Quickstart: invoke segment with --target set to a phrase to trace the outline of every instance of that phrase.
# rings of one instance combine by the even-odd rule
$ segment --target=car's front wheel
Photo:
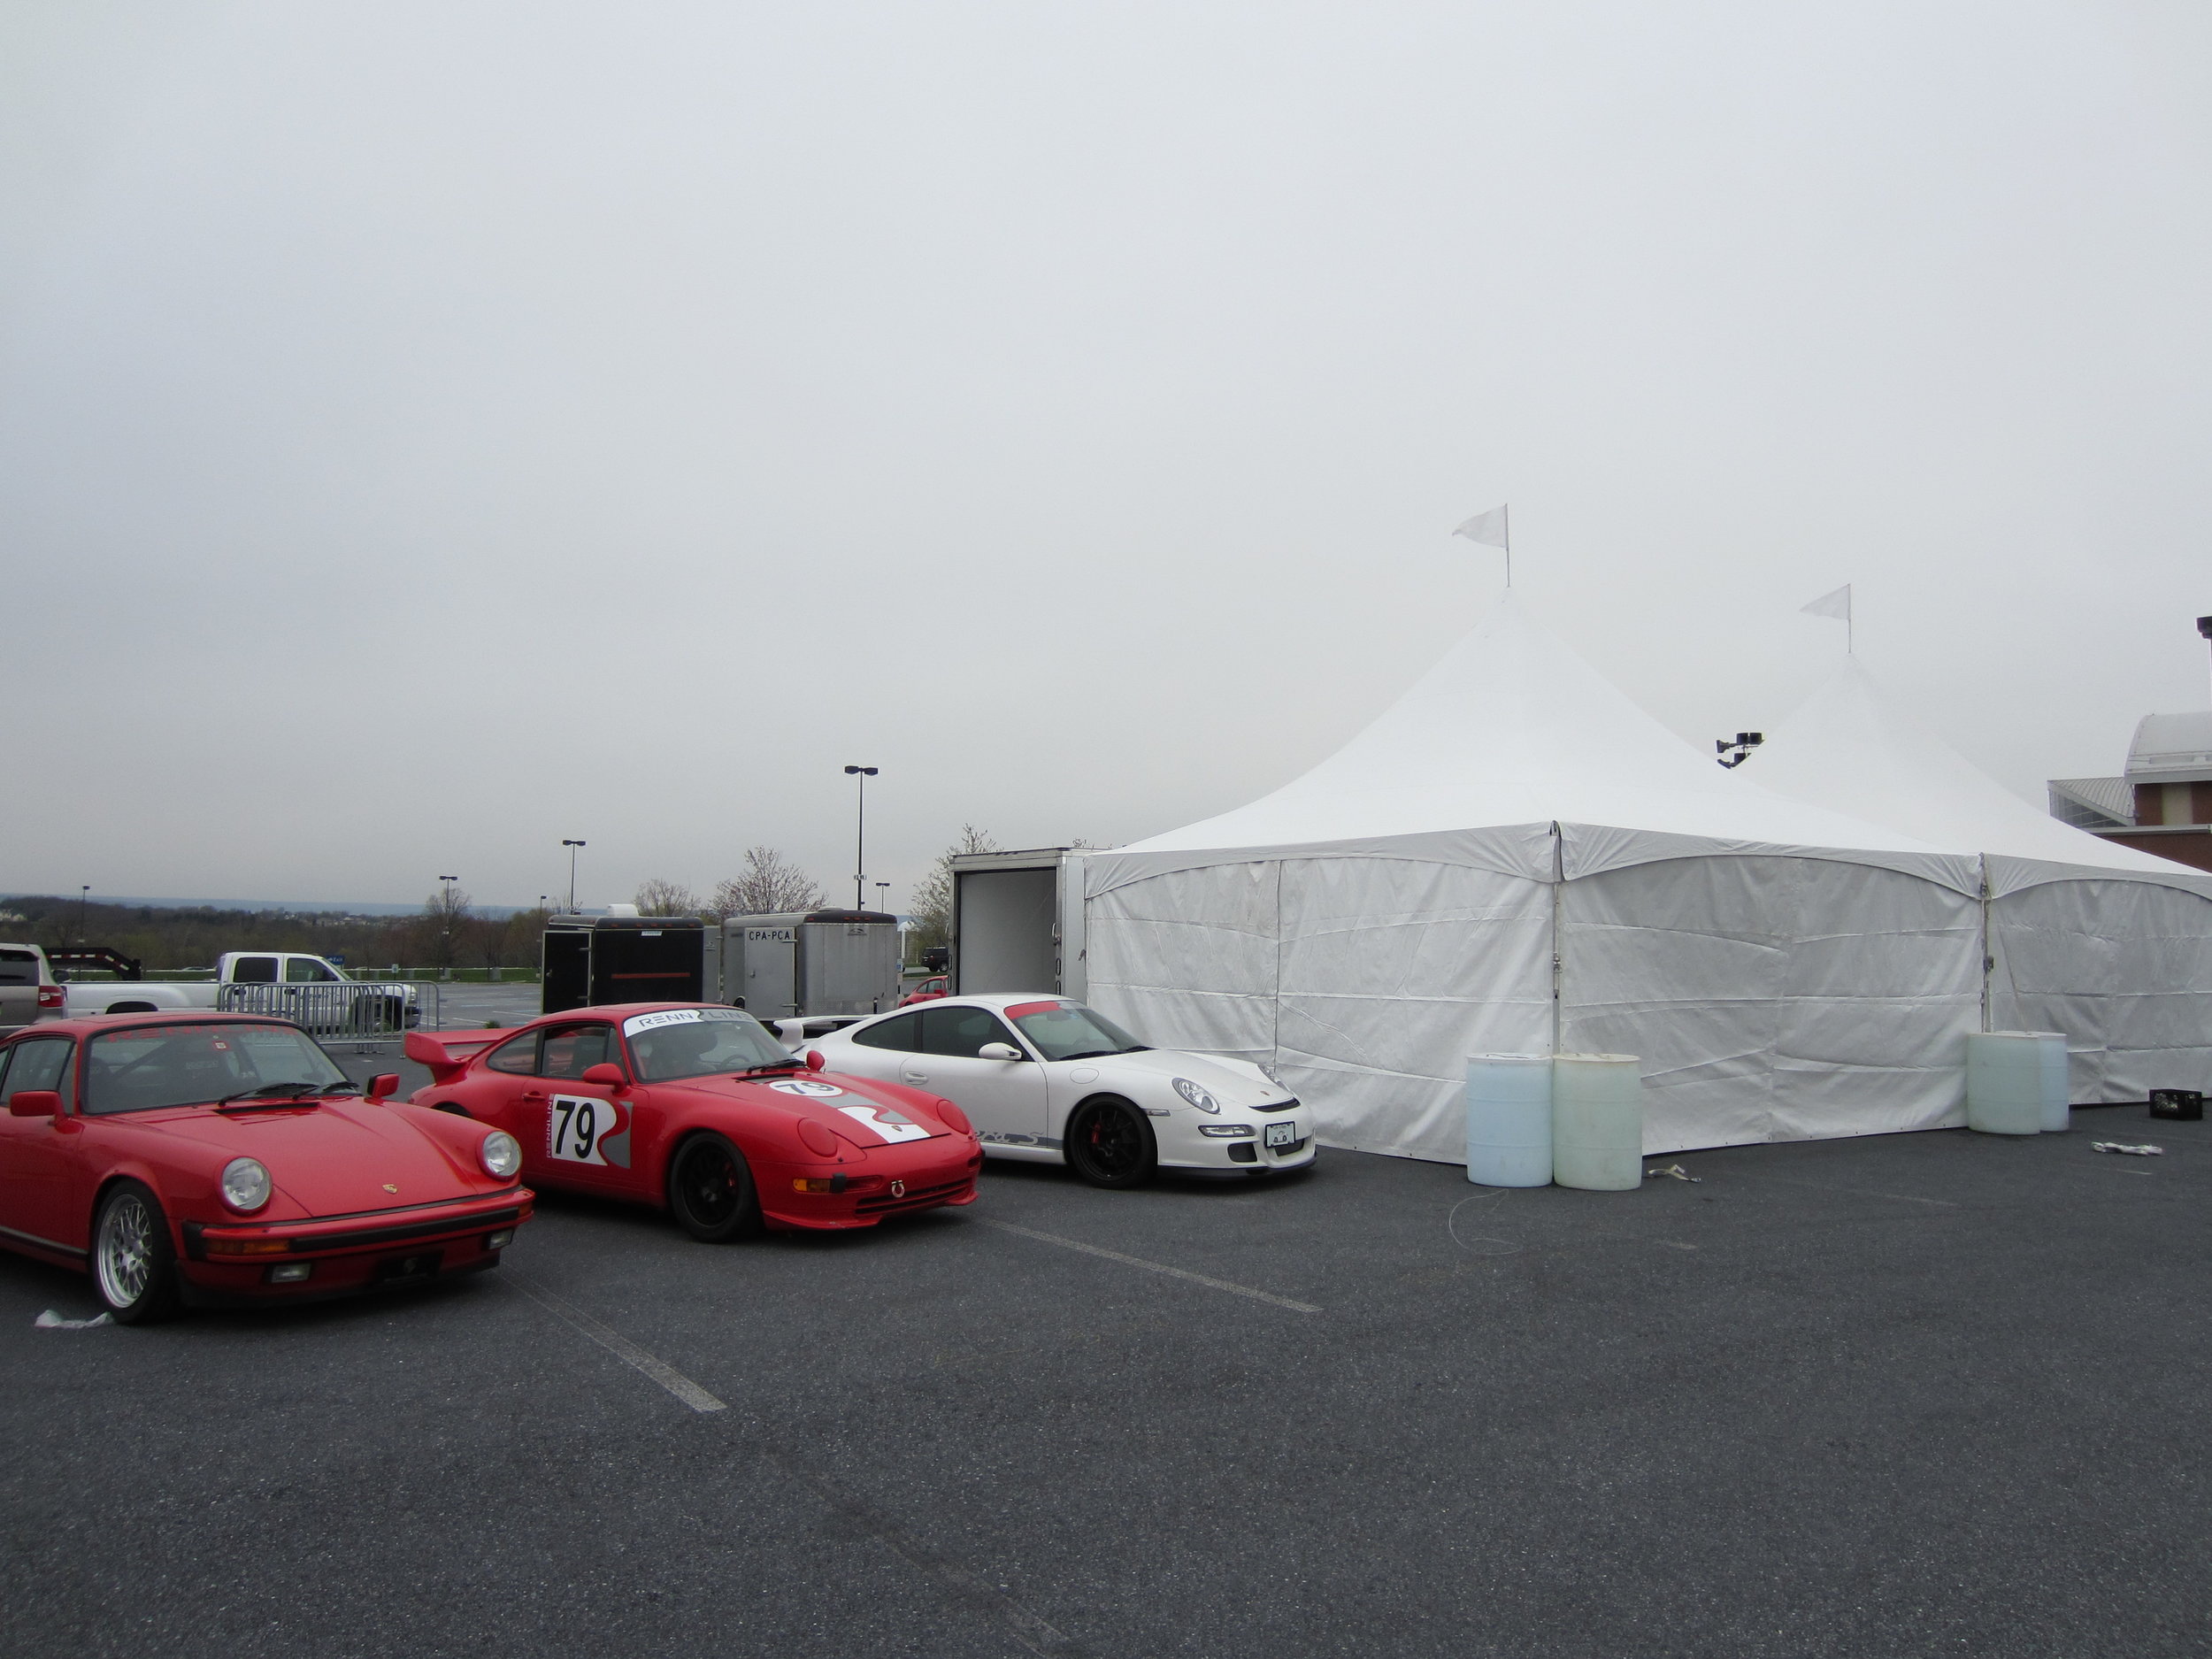
[[[718,1134],[706,1132],[685,1141],[671,1161],[668,1182],[669,1204],[678,1222],[695,1240],[713,1244],[757,1236],[763,1227],[757,1190],[743,1156],[729,1141]]]
[[[116,1322],[126,1325],[147,1323],[173,1315],[180,1304],[174,1256],[165,1216],[152,1193],[140,1182],[119,1182],[104,1199],[95,1223],[92,1256],[95,1281],[101,1299]]]
[[[1111,1098],[1086,1102],[1072,1114],[1063,1146],[1067,1163],[1081,1180],[1103,1188],[1124,1188],[1140,1186],[1152,1179],[1157,1168],[1156,1143],[1148,1122],[1129,1102]]]

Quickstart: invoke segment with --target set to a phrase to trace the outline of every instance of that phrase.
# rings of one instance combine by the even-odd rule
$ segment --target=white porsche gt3
[[[904,1084],[951,1099],[971,1118],[991,1156],[1065,1164],[1083,1180],[1104,1187],[1136,1187],[1164,1168],[1262,1174],[1310,1167],[1317,1154],[1308,1110],[1250,1062],[1147,1047],[1081,1002],[1031,994],[956,996],[868,1018],[809,1041],[830,1071]]]

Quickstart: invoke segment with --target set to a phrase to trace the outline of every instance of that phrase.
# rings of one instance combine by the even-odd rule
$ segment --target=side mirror
[[[381,1101],[396,1095],[400,1088],[401,1079],[399,1073],[376,1074],[370,1079],[366,1094],[370,1101]]]
[[[20,1118],[53,1118],[59,1114],[61,1105],[60,1095],[57,1091],[26,1089],[17,1091],[12,1097],[9,1109],[12,1116]]]
[[[582,1074],[581,1081],[611,1088],[623,1088],[627,1080],[621,1068],[612,1063],[602,1062],[588,1067]]]
[[[817,1050],[809,1049],[803,1056],[808,1071],[818,1072],[825,1069],[826,1063],[821,1054]]]
[[[1025,1058],[1024,1055],[1011,1044],[1002,1042],[990,1042],[981,1046],[978,1052],[980,1058],[1018,1063]]]

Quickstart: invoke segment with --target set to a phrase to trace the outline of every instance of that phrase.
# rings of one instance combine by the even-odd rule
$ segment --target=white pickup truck
[[[298,953],[246,951],[222,954],[212,981],[167,981],[119,979],[65,984],[68,1015],[159,1011],[169,1009],[204,1009],[274,1015],[316,1033],[371,1035],[397,1033],[420,1023],[418,987],[403,982],[376,983],[349,979],[321,956]]]

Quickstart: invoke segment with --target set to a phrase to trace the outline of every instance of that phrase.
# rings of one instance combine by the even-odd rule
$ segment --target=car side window
[[[987,1009],[960,1006],[951,1007],[932,1006],[920,1010],[923,1036],[922,1052],[950,1057],[976,1057],[985,1044],[1002,1041],[1022,1049],[1005,1025]]]
[[[534,1074],[537,1069],[537,1048],[539,1033],[532,1031],[512,1039],[497,1048],[488,1058],[486,1064],[489,1069],[509,1073],[526,1075]]]
[[[587,1069],[595,1064],[617,1061],[611,1026],[595,1024],[552,1029],[544,1034],[541,1075],[557,1079],[580,1079]]]
[[[289,956],[285,961],[285,978],[288,982],[326,982],[334,978],[318,960],[309,956]]]
[[[853,1031],[850,1041],[857,1045],[897,1051],[918,1052],[921,1045],[919,1015],[909,1012]]]
[[[272,956],[240,956],[233,964],[232,979],[236,983],[275,983],[277,979],[276,957]]]
[[[36,985],[40,983],[39,957],[27,950],[0,949],[0,984]]]
[[[74,1045],[66,1039],[40,1039],[20,1042],[0,1059],[4,1062],[4,1070],[0,1071],[0,1107],[4,1107],[19,1090],[59,1090]]]

